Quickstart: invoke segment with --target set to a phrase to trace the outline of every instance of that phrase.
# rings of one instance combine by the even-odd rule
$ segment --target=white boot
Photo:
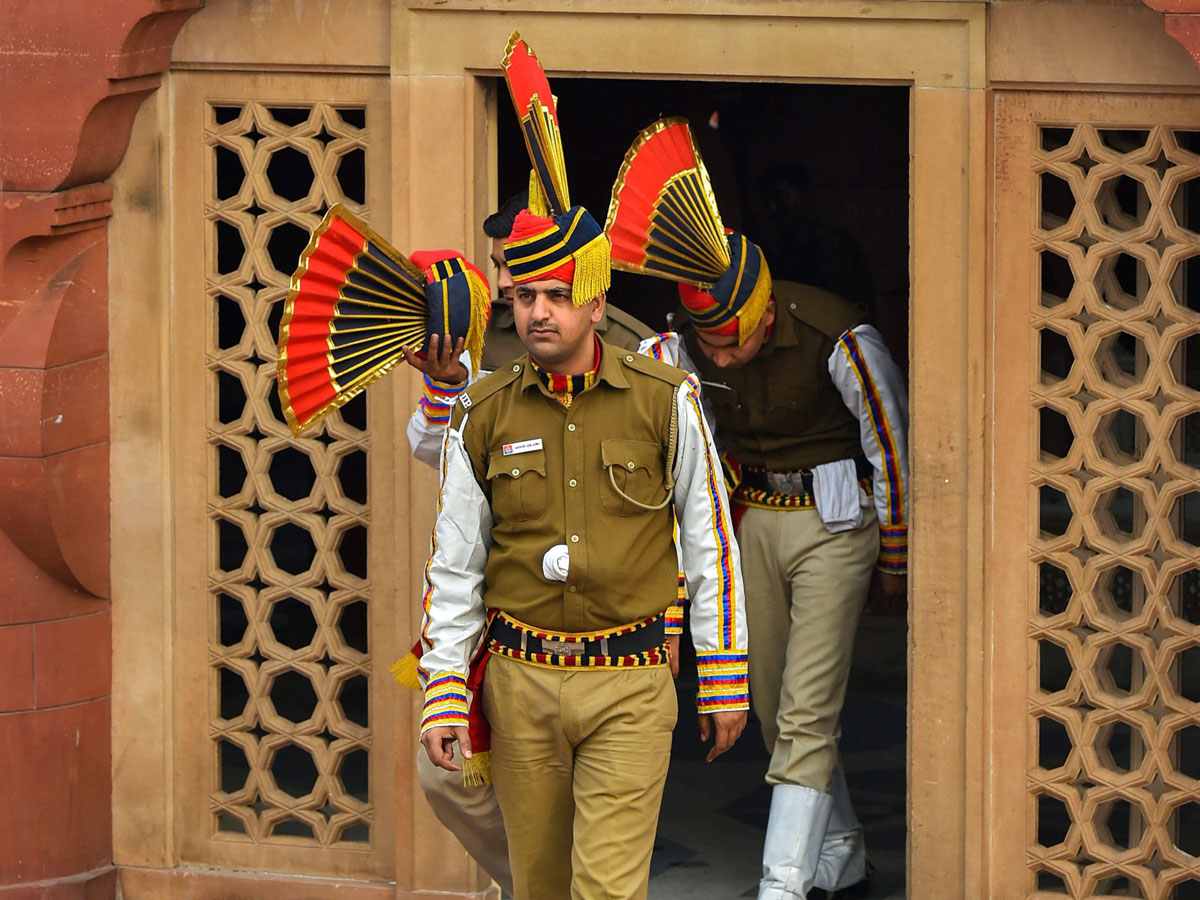
[[[840,758],[833,771],[832,790],[833,803],[829,823],[825,835],[813,886],[832,892],[858,883],[867,877],[865,841],[862,826],[855,814],[849,794]]]
[[[804,900],[813,884],[833,805],[832,795],[799,785],[780,784],[773,787],[771,803],[763,854],[763,874],[757,900]]]

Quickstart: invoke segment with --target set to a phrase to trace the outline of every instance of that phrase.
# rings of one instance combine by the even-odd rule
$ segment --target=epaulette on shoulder
[[[628,329],[640,340],[652,337],[656,332],[649,326],[631,314],[613,305],[607,305],[606,314],[610,320]]]
[[[865,322],[867,317],[863,309],[834,293],[816,286],[791,282],[775,282],[774,289],[777,305],[786,309],[798,321],[836,342],[844,332]]]
[[[676,387],[683,383],[688,377],[688,373],[678,367],[647,356],[629,351],[620,354],[620,360],[628,367],[638,372],[658,379]]]
[[[520,376],[525,364],[523,360],[515,360],[471,384],[458,396],[456,405],[468,410],[503,388]]]

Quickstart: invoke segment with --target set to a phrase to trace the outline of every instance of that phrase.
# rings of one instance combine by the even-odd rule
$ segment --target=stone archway
[[[177,32],[204,0],[113,0],[102,4],[10,4],[0,24],[0,76],[6,87],[0,102],[4,133],[0,165],[0,482],[6,487],[0,506],[0,755],[8,761],[0,778],[0,796],[6,797],[5,852],[0,855],[0,896],[111,896],[115,890],[111,840],[108,375],[108,234],[112,189],[105,181],[123,159],[136,110],[161,82]]]

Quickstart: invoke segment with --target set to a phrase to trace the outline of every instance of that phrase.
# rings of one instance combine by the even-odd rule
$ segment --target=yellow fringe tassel
[[[536,170],[531,168],[530,172],[528,192],[528,210],[533,216],[549,217],[551,213],[548,201],[544,193]]]
[[[611,271],[610,246],[607,238],[604,234],[600,234],[573,254],[575,265],[572,288],[573,302],[576,307],[586,304],[611,287]]]
[[[414,653],[409,653],[388,668],[399,685],[420,691],[421,687],[417,673],[418,660]]]
[[[468,281],[470,288],[470,320],[464,344],[472,363],[472,375],[478,374],[484,346],[485,334],[491,306],[491,297],[486,283],[472,271],[467,270]]]
[[[481,786],[491,783],[490,751],[475,752],[470,759],[463,759],[463,781],[465,786]]]
[[[738,342],[740,347],[745,342],[761,321],[772,292],[772,280],[765,256],[760,257],[760,265],[756,282],[746,302],[737,313],[739,332]]]

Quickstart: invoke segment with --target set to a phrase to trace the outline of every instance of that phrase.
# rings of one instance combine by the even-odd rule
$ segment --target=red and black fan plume
[[[605,230],[610,241],[613,267],[708,288],[730,267],[730,251],[711,184],[686,119],[670,118],[655,122],[640,133],[628,151],[614,186]]]
[[[562,143],[554,98],[544,71],[532,50],[515,30],[510,36],[501,64],[533,168],[530,189],[530,210],[539,215],[561,216],[571,208]]]
[[[331,208],[313,234],[291,279],[279,333],[278,386],[283,411],[293,433],[298,435],[340,407],[399,363],[402,345],[418,350],[425,345],[427,314],[424,273],[338,203]]]

